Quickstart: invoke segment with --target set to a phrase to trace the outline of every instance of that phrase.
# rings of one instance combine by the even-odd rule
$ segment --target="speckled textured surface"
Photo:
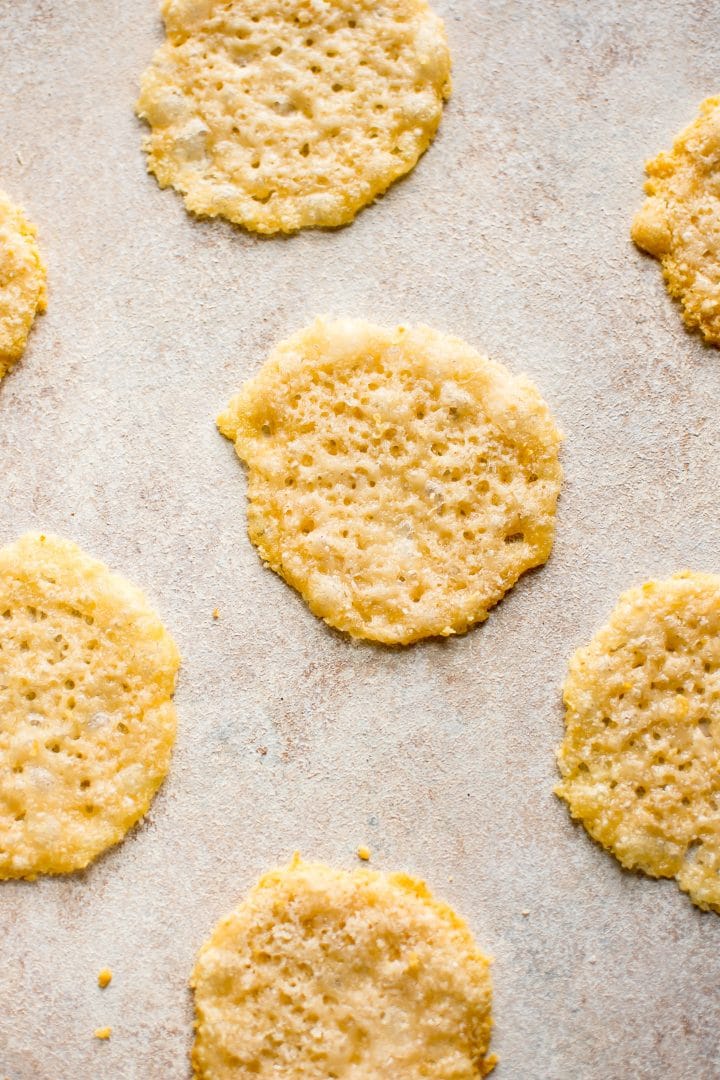
[[[198,945],[262,870],[293,853],[350,866],[359,842],[372,848],[374,866],[418,873],[468,918],[482,946],[495,954],[497,1080],[712,1080],[720,1075],[720,918],[695,910],[674,884],[627,874],[572,823],[552,792],[562,720],[559,692],[567,657],[606,618],[622,588],[685,566],[717,572],[719,353],[686,334],[655,263],[634,250],[627,236],[632,213],[641,202],[642,160],[668,145],[706,95],[717,92],[718,4],[608,0],[437,0],[453,48],[455,91],[437,141],[412,175],[346,230],[261,241],[224,223],[191,221],[177,196],[146,176],[133,104],[138,77],[162,34],[154,0],[0,0],[0,183],[36,220],[49,266],[49,311],[38,323],[24,361],[0,386],[0,541],[32,526],[64,533],[147,590],[185,654],[177,699],[180,727],[173,769],[143,826],[86,872],[66,879],[0,885],[0,1077],[25,1080],[186,1080],[192,1013],[186,983]],[[457,334],[537,382],[567,436],[557,545],[548,567],[525,578],[481,627],[463,638],[394,651],[351,643],[318,623],[280,579],[262,568],[245,534],[243,470],[214,426],[215,414],[276,341],[319,312],[385,321],[422,320]],[[112,986],[100,992],[95,977],[103,965],[114,971]],[[93,1041],[94,1028],[113,1026],[109,1043]]]

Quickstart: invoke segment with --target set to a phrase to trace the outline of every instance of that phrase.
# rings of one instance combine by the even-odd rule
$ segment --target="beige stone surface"
[[[66,879],[4,884],[0,890],[0,1075],[16,1080],[188,1080],[192,1014],[187,978],[209,927],[236,904],[265,867],[287,861],[292,852],[351,868],[359,843],[372,849],[374,869],[408,870],[463,914],[493,963],[497,1080],[655,1080],[659,1076],[714,1080],[720,1071],[720,919],[694,909],[674,884],[628,874],[590,840],[552,793],[563,723],[560,688],[572,650],[587,642],[629,582],[666,577],[682,566],[717,572],[719,356],[685,331],[653,260],[635,250],[627,233],[643,180],[643,164],[717,87],[718,6],[707,2],[592,0],[436,0],[454,55],[454,91],[435,142],[419,167],[348,229],[263,241],[220,221],[197,222],[146,173],[133,106],[139,79],[163,33],[153,0],[0,0],[0,58],[4,79],[0,145],[5,188],[32,211],[52,273],[52,303],[32,333],[24,359],[0,386],[0,542],[34,527],[66,535],[139,583],[171,629],[184,658],[177,692],[178,740],[169,777],[142,825],[84,873]],[[214,429],[214,417],[273,346],[317,313],[360,316],[384,324],[422,321],[462,337],[537,383],[566,436],[556,548],[543,571],[525,576],[482,626],[465,636],[397,651],[351,643],[324,627],[274,573],[263,570],[245,533],[243,478],[231,445]],[[95,979],[104,965],[114,972],[104,992]],[[91,1037],[105,1025],[113,1029],[108,1042]]]

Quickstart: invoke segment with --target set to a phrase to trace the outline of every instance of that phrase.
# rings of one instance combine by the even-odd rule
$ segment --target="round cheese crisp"
[[[433,898],[423,883],[403,875],[360,870],[350,873],[296,860],[289,867],[266,874],[233,913],[219,923],[200,953],[192,978],[197,1016],[193,1064],[200,1080],[245,1080],[249,1076],[277,1080],[418,1080],[476,1080],[488,1074],[496,1061],[487,1055],[491,1025],[491,987],[488,961],[477,949],[466,925],[449,907]]]
[[[636,244],[660,260],[669,293],[681,302],[685,322],[689,328],[700,330],[706,341],[720,345],[720,204],[717,199],[720,180],[720,98],[709,98],[701,105],[699,117],[679,135],[669,153],[661,153],[646,165],[648,178],[644,188],[649,197],[633,220],[632,237]]]
[[[36,314],[46,309],[46,269],[37,246],[35,227],[27,221],[22,210],[0,190],[0,378],[7,374],[22,355]]]
[[[144,814],[167,771],[176,728],[172,698],[179,661],[176,647],[141,592],[66,540],[29,533],[0,551],[0,878],[33,877],[39,873],[63,873],[83,868],[103,850],[120,841],[129,828]]]
[[[625,867],[640,869],[655,877],[674,877],[699,907],[720,911],[720,576],[684,572],[664,581],[648,583],[624,593],[606,626],[572,658],[564,692],[566,708],[566,736],[557,756],[563,780],[556,790],[592,836],[615,855]]]
[[[222,217],[262,233],[288,232],[310,226],[343,225],[399,177],[411,170],[434,136],[450,89],[450,60],[442,22],[423,0],[248,0],[162,0],[167,37],[144,76],[136,111],[152,128],[144,143],[150,169],[163,187],[171,185],[182,194],[190,212]]]
[[[530,382],[481,356],[463,342],[425,327],[384,329],[355,319],[329,323],[320,320],[280,345],[217,421],[249,469],[249,534],[265,561],[301,593],[313,612],[333,626],[357,636],[387,643],[408,643],[430,635],[451,635],[481,620],[524,571],[547,560],[553,540],[555,507],[560,487],[559,434],[543,400]]]

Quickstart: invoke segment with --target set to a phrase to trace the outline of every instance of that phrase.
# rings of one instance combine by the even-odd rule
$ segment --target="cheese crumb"
[[[109,985],[112,979],[112,974],[111,970],[107,968],[102,968],[98,975],[98,986],[104,989]]]
[[[112,1028],[108,1026],[96,1029],[94,1033],[94,1038],[101,1040],[106,1040],[110,1038],[112,1032]]]
[[[369,861],[371,857],[371,852],[369,848],[365,846],[360,846],[357,850],[357,857],[364,861]]]
[[[216,608],[213,611],[212,616],[215,621],[219,618],[219,610],[220,609]]]

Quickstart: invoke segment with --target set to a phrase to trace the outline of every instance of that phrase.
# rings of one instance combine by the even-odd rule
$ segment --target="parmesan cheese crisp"
[[[102,851],[120,841],[129,828],[146,812],[168,769],[176,723],[172,699],[179,659],[175,645],[141,592],[66,540],[38,534],[28,534],[0,550],[0,878],[31,878],[40,873],[63,873],[83,868]]]
[[[592,836],[617,857],[624,866],[658,877],[673,877],[699,907],[720,911],[720,576],[685,572],[663,581],[652,581],[624,593],[606,625],[572,658],[565,686],[566,734],[557,758],[563,779],[556,790]]]
[[[219,418],[218,424],[249,469],[249,532],[263,559],[301,593],[315,614],[352,635],[391,644],[410,643],[426,636],[458,634],[483,619],[523,572],[546,561],[551,549],[561,474],[558,456],[561,437],[540,394],[531,383],[475,352],[462,341],[425,327],[387,329],[356,320],[318,321],[280,345]]]
[[[720,345],[720,204],[718,200],[720,185],[720,98],[710,98],[702,103],[698,118],[677,137],[670,152],[660,154],[645,165],[648,176],[645,188],[648,197],[632,223],[632,237],[636,244],[660,260],[668,290],[682,305],[684,321],[689,328],[699,330],[707,342]]]
[[[36,314],[44,311],[46,306],[46,270],[36,242],[36,229],[26,218],[22,210],[0,190],[0,380],[22,356]]]
[[[137,111],[151,129],[144,142],[149,167],[163,188],[170,185],[182,193],[188,210],[201,215],[221,216],[260,233],[290,232],[308,226],[337,226],[351,221],[359,209],[386,190],[395,179],[412,169],[435,135],[450,88],[450,60],[442,22],[423,0],[226,0],[162,0],[167,37],[144,76]]]
[[[193,1064],[198,1080],[329,1080],[479,1080],[490,1072],[496,1060],[487,1054],[491,1027],[491,988],[488,960],[479,952],[465,923],[446,905],[434,899],[423,883],[401,874],[386,875],[365,869],[349,873],[295,859],[289,867],[266,874],[234,912],[220,922],[201,951],[192,977],[197,1017]]]

